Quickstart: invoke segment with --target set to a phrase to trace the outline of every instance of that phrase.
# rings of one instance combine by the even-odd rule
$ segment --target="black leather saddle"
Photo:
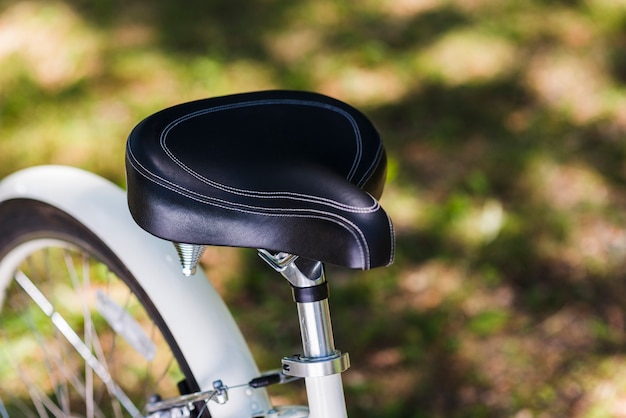
[[[394,240],[391,221],[378,202],[382,192],[386,173],[386,156],[381,140],[375,128],[364,115],[344,103],[319,94],[293,91],[262,91],[207,99],[182,104],[161,111],[146,118],[133,129],[127,142],[126,165],[129,208],[136,222],[151,234],[173,242],[226,246],[260,248],[352,268],[366,269],[390,264],[393,260]]]

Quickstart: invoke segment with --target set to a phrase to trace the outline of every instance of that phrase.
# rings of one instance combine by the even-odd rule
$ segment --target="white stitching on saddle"
[[[386,213],[384,214],[386,214],[389,225],[390,234],[391,240],[390,255],[388,263],[388,266],[392,264],[395,258],[395,234],[392,221],[391,220],[390,216]]]
[[[278,198],[284,198],[322,204],[340,209],[357,213],[369,213],[378,210],[379,204],[377,200],[372,197],[372,205],[368,207],[357,207],[317,196],[290,192],[267,192],[241,189],[216,182],[205,177],[190,168],[177,158],[169,149],[166,143],[169,132],[181,123],[196,117],[220,111],[262,105],[293,104],[318,107],[330,110],[340,114],[348,120],[353,128],[356,140],[357,149],[350,172],[346,180],[351,181],[355,174],[362,155],[362,141],[356,120],[347,112],[334,106],[311,101],[282,99],[280,100],[259,100],[219,106],[196,111],[180,117],[169,123],[162,131],[160,137],[160,144],[162,149],[171,160],[185,171],[200,181],[220,190],[242,196],[271,199]],[[378,161],[378,155],[357,186],[372,175],[369,171],[373,169],[374,163]],[[382,153],[382,146],[377,152]]]
[[[382,156],[383,148],[382,143],[380,143],[376,153],[375,157],[370,165],[365,172],[361,179],[357,184],[358,187],[361,187],[366,184],[374,173],[376,165],[379,163]]]
[[[167,180],[153,173],[141,164],[132,151],[129,141],[127,145],[127,153],[131,158],[128,160],[140,175],[150,181],[175,193],[186,197],[201,203],[239,212],[265,216],[282,217],[293,217],[312,218],[326,220],[334,223],[348,231],[354,238],[360,250],[362,264],[367,270],[371,264],[369,247],[363,231],[356,225],[344,217],[325,211],[297,209],[265,208],[260,208],[252,206],[239,204],[222,200],[199,194]],[[285,212],[294,211],[309,212],[315,214],[279,213],[268,213],[263,211],[274,212]]]
[[[358,125],[354,119],[349,113],[342,109],[332,105],[313,101],[294,99],[266,99],[262,100],[257,100],[235,103],[198,110],[181,117],[169,123],[160,137],[162,141],[167,132],[177,125],[192,118],[203,115],[220,111],[262,105],[269,105],[290,104],[317,107],[333,111],[342,115],[349,121],[355,133],[357,150],[350,172],[348,173],[347,180],[351,181],[356,171],[359,162],[362,156],[362,144],[361,137]],[[164,148],[164,149],[169,156],[169,150]]]

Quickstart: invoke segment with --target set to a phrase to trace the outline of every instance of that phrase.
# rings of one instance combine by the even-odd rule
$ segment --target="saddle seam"
[[[392,264],[395,258],[395,232],[393,226],[393,224],[389,215],[385,212],[389,225],[390,237],[391,238],[390,253],[389,259],[388,266]]]

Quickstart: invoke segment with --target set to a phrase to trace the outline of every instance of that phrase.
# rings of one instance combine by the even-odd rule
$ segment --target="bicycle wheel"
[[[197,390],[197,385],[177,345],[156,308],[136,280],[115,254],[91,231],[63,211],[47,204],[32,200],[16,199],[0,203],[0,417],[140,417],[143,407],[154,394],[164,398],[179,395],[182,381],[187,390]]]

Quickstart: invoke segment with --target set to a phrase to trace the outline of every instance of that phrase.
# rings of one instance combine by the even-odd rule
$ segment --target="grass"
[[[331,270],[332,307],[339,347],[352,353],[355,365],[346,376],[350,412],[361,417],[581,417],[626,416],[624,384],[626,282],[625,160],[626,156],[626,3],[622,0],[532,0],[521,2],[486,0],[305,1],[255,0],[242,5],[226,1],[188,1],[185,6],[163,1],[0,1],[0,177],[33,164],[60,163],[88,168],[122,185],[124,141],[135,123],[160,108],[193,99],[257,89],[287,88],[316,90],[344,100],[365,111],[384,136],[390,159],[389,181],[382,202],[395,222],[398,242],[397,262],[390,269],[359,273]],[[227,265],[242,272],[241,276],[212,263],[209,273],[232,306],[263,367],[275,367],[279,356],[296,350],[299,339],[287,288],[246,251],[226,254]],[[284,389],[282,401],[301,400],[301,392]],[[214,250],[212,258],[220,261],[223,250]]]

